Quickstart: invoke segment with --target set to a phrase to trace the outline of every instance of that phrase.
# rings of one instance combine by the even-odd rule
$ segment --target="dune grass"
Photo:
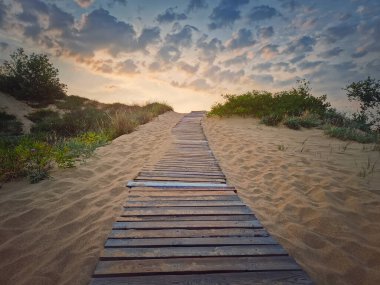
[[[68,96],[57,102],[57,108],[63,111],[55,111],[48,109],[40,109],[27,116],[35,125],[31,128],[31,133],[26,135],[19,132],[8,132],[0,136],[0,182],[9,181],[21,177],[27,176],[32,184],[49,177],[49,170],[55,166],[62,168],[74,167],[76,163],[83,161],[91,155],[97,147],[102,146],[119,136],[132,132],[140,125],[148,122],[157,116],[173,109],[165,103],[148,103],[143,106],[136,105],[130,106],[119,104],[105,104],[75,96]],[[14,117],[0,114],[0,115],[14,121]]]

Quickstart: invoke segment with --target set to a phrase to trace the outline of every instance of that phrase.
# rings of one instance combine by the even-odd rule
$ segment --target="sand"
[[[133,179],[145,164],[154,163],[161,157],[171,142],[171,128],[184,116],[170,111],[130,134],[119,137],[110,144],[97,150],[96,155],[74,169],[52,171],[52,179],[31,185],[26,180],[4,184],[0,190],[0,284],[5,285],[88,284],[95,267],[105,240],[111,229],[113,223],[120,214],[127,195],[126,181]]]
[[[321,130],[308,130],[296,131],[284,128],[273,128],[258,124],[257,120],[236,118],[226,119],[208,118],[204,123],[204,128],[212,148],[230,184],[235,186],[243,200],[251,207],[268,230],[304,268],[318,284],[375,284],[380,284],[380,152],[372,150],[373,146],[348,143],[326,137]],[[113,221],[120,215],[127,193],[124,183],[134,178],[144,165],[153,164],[163,155],[172,140],[171,129],[183,115],[170,112],[147,124],[140,127],[138,131],[119,137],[110,144],[97,150],[96,155],[74,169],[53,171],[51,179],[32,185],[25,180],[4,184],[0,191],[0,285],[88,284]]]
[[[336,285],[360,284],[373,285],[380,284],[380,151],[374,151],[373,146],[345,142],[325,136],[320,129],[296,131],[281,127],[277,128],[264,126],[254,119],[232,118],[226,119],[208,118],[204,123],[204,128],[211,147],[225,174],[229,183],[237,188],[239,196],[252,208],[268,231],[286,248],[317,284]]]

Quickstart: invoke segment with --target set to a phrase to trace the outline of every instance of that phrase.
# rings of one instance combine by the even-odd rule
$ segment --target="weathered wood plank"
[[[234,201],[219,201],[221,200],[211,201],[204,200],[198,201],[180,201],[176,200],[172,201],[164,201],[166,200],[159,201],[155,200],[147,201],[136,201],[130,200],[126,202],[125,207],[168,207],[172,206],[181,207],[206,207],[227,206],[225,207],[232,206],[245,206],[245,204],[241,201],[236,200]]]
[[[255,272],[224,273],[204,274],[178,275],[168,275],[140,276],[120,277],[98,278],[92,279],[90,285],[159,285],[241,285],[251,285],[255,284],[266,285],[271,285],[275,284],[280,285],[312,285],[314,284],[303,271],[295,271],[277,271]]]
[[[170,197],[168,196],[175,197],[191,197],[214,196],[229,196],[236,195],[235,191],[230,189],[223,191],[218,189],[212,190],[197,189],[193,190],[187,189],[178,189],[172,188],[174,189],[166,188],[147,188],[143,189],[137,188],[133,188],[127,192],[132,196],[151,196],[151,197],[155,196],[160,197],[158,196]]]
[[[141,195],[137,195],[133,194],[135,195],[129,195],[128,197],[128,201],[182,201],[241,201],[237,195],[236,194],[232,195],[206,195],[194,196],[196,195],[188,196],[183,195],[181,196],[155,196]]]
[[[226,180],[225,179],[215,178],[192,177],[172,177],[168,176],[164,177],[150,177],[138,175],[134,180],[136,182],[145,182],[152,181],[169,182],[174,181],[183,182],[187,182],[208,183],[221,183],[225,184]]]
[[[140,239],[128,238],[118,239],[108,238],[105,244],[105,247],[148,247],[171,246],[205,246],[238,245],[270,245],[279,244],[271,237],[205,237],[203,238],[144,238]]]
[[[246,214],[242,215],[172,215],[156,216],[158,215],[150,216],[121,216],[116,219],[117,222],[140,221],[248,221],[256,219],[255,215]]]
[[[133,222],[115,222],[113,225],[113,229],[217,229],[240,228],[262,228],[262,226],[258,220],[254,220],[250,221],[178,221],[151,221],[147,222],[143,221]]]
[[[130,260],[104,261],[100,261],[97,265],[94,275],[95,277],[106,276],[122,276],[148,274],[167,273],[193,273],[208,272],[212,273],[217,272],[236,272],[280,270],[300,270],[300,268],[293,259],[287,256],[278,256],[274,257],[270,256],[259,256],[255,257],[215,257],[193,258],[180,258],[158,259]]]
[[[225,178],[225,175],[220,173],[215,173],[209,172],[211,173],[189,172],[185,172],[175,171],[171,172],[151,171],[142,171],[138,174],[144,176],[150,176],[159,177],[161,176],[165,177],[169,176],[173,177],[177,176],[178,177],[212,177]]]
[[[156,182],[152,181],[142,182],[129,181],[127,185],[127,187],[170,187],[174,188],[189,187],[194,187],[194,188],[198,187],[202,187],[206,188],[207,187],[214,188],[218,187],[219,188],[228,187],[227,184],[221,184],[223,183],[218,184],[214,183],[201,183],[193,182],[195,183],[189,182]]]
[[[151,248],[139,247],[117,248],[105,248],[100,257],[100,260],[145,259],[163,258],[202,257],[247,256],[265,256],[269,255],[274,256],[283,255],[287,255],[286,251],[279,245],[236,245],[232,246],[228,245],[226,246],[207,246],[185,247],[161,247]]]
[[[121,216],[140,216],[163,215],[225,215],[248,214],[252,214],[252,211],[248,207],[244,206],[228,206],[200,207],[177,207],[169,206],[167,207],[146,207],[140,208],[136,207],[130,208],[124,208],[124,211]]]

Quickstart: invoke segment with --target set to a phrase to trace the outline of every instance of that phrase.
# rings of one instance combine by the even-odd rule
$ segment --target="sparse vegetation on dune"
[[[76,162],[82,161],[90,156],[97,147],[107,144],[110,140],[133,131],[140,125],[148,122],[159,115],[174,109],[165,103],[149,102],[142,106],[136,105],[129,106],[120,103],[106,104],[73,95],[67,96],[65,92],[66,86],[59,82],[58,71],[51,64],[47,56],[35,54],[27,56],[21,48],[11,55],[11,62],[6,61],[0,69],[0,89],[19,99],[39,109],[26,117],[34,123],[29,134],[22,134],[22,124],[18,122],[15,116],[0,112],[0,182],[8,181],[20,177],[27,176],[32,184],[48,177],[50,169],[55,166],[66,168],[75,166]]]
[[[245,117],[250,117],[261,118],[260,122],[269,126],[276,126],[282,123],[289,128],[296,130],[303,128],[311,128],[316,127],[324,129],[327,135],[344,140],[350,140],[357,141],[361,143],[379,143],[379,126],[378,128],[379,119],[378,114],[373,112],[368,115],[368,108],[379,107],[380,84],[373,79],[369,78],[365,81],[351,84],[344,90],[349,90],[349,95],[351,99],[355,98],[359,100],[364,100],[361,104],[361,111],[350,117],[332,108],[325,95],[318,97],[313,96],[308,82],[304,80],[298,81],[298,86],[290,90],[273,93],[266,91],[259,91],[255,90],[241,95],[224,95],[225,102],[215,104],[207,115],[211,116],[228,117],[234,115]],[[370,90],[371,94],[364,96],[365,90]]]

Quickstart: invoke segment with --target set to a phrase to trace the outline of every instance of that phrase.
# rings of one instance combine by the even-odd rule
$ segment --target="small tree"
[[[55,68],[49,60],[48,56],[44,54],[37,54],[33,53],[30,55],[25,54],[24,50],[20,48],[10,55],[11,59],[10,61],[5,61],[0,68],[0,90],[9,94],[19,99],[24,100],[37,105],[46,105],[52,103],[57,99],[63,98],[66,94],[66,85],[60,82],[58,75],[58,69]]]
[[[360,105],[360,112],[354,114],[354,118],[363,121],[368,121],[369,124],[374,127],[378,130],[380,130],[380,80],[377,80],[368,76],[369,77],[365,80],[354,82],[346,86],[347,87],[342,89],[347,92],[348,99],[351,101],[359,101]]]

